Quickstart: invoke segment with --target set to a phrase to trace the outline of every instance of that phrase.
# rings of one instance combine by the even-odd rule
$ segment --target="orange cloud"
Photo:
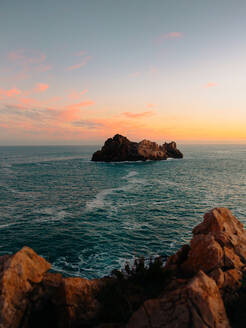
[[[32,106],[33,104],[33,106],[38,105],[38,101],[37,100],[33,98],[29,98],[25,97],[26,98],[21,98],[20,101],[21,104],[24,105]]]
[[[67,70],[70,71],[76,69],[78,69],[86,65],[91,58],[90,56],[86,56],[88,57],[84,57],[82,61],[79,63],[68,67]]]
[[[21,91],[20,90],[16,88],[13,88],[8,90],[0,89],[0,96],[5,97],[10,97],[8,98],[12,97],[17,96],[21,94]]]
[[[94,104],[94,101],[89,100],[87,101],[86,101],[70,105],[66,106],[64,110],[59,115],[62,120],[69,121],[69,122],[75,120],[79,118],[80,110],[82,107],[86,107]]]
[[[153,111],[144,111],[146,112],[134,113],[129,112],[125,112],[122,114],[129,118],[142,118],[153,115],[154,114]]]
[[[208,88],[209,88],[217,86],[217,83],[211,82],[208,83],[203,87]]]
[[[155,107],[155,104],[151,103],[148,103],[146,106],[149,108]]]
[[[37,83],[36,86],[35,91],[38,92],[42,92],[46,91],[49,87],[49,85],[47,84],[41,83]]]

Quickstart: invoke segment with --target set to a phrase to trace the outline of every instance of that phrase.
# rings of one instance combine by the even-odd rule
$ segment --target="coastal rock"
[[[99,314],[101,307],[100,303],[96,298],[97,294],[104,283],[103,279],[99,279],[89,280],[82,278],[64,278],[64,290],[66,306],[66,310],[68,314],[68,327],[76,327],[77,323],[82,323],[86,326],[91,326]]]
[[[5,257],[1,263],[0,281],[0,328],[18,328],[23,318],[29,302],[28,296],[32,291],[36,284],[40,283],[43,278],[46,271],[50,269],[50,264],[41,257],[36,254],[33,250],[27,247],[23,247],[21,250],[12,256]]]
[[[117,134],[112,138],[107,139],[102,149],[94,153],[92,157],[92,161],[100,161],[109,162],[116,161],[114,162],[125,161],[130,161],[161,160],[165,160],[170,157],[171,158],[182,158],[183,154],[176,148],[176,143],[174,142],[164,144],[160,146],[156,143],[148,140],[144,140],[138,143],[137,142],[133,142],[121,135]]]
[[[227,208],[215,208],[204,215],[204,221],[193,229],[193,237],[188,247],[185,255],[180,259],[181,255],[180,251],[169,258],[166,265],[166,269],[172,270],[176,276],[193,277],[198,271],[202,270],[215,280],[226,299],[230,294],[230,290],[234,292],[240,289],[242,282],[242,276],[245,269],[246,257],[246,233],[242,225],[232,214]]]
[[[230,326],[219,290],[215,282],[204,273],[201,271],[185,285],[178,288],[171,292],[167,292],[160,298],[146,301],[132,316],[127,325],[126,328],[160,328],[164,327],[173,328],[187,328],[191,327],[198,328],[229,328]]]

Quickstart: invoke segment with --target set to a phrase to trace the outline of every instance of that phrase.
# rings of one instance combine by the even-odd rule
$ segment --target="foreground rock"
[[[183,328],[189,327],[200,328],[214,327],[223,328],[229,328],[230,326],[219,290],[215,282],[204,273],[201,270],[195,277],[185,284],[180,284],[180,286],[172,291],[165,293],[161,298],[146,301],[138,311],[134,313],[129,322],[126,328],[154,328],[152,327],[159,328],[163,327],[174,328],[178,327]]]
[[[245,327],[246,317],[246,288],[245,284],[246,244],[246,234],[241,223],[226,208],[217,208],[205,214],[203,222],[193,229],[193,237],[189,245],[185,245],[175,254],[170,257],[164,267],[159,267],[152,272],[144,271],[142,275],[135,275],[132,280],[121,275],[116,278],[110,277],[92,280],[80,278],[64,278],[59,274],[46,272],[50,269],[50,264],[36,254],[32,249],[25,247],[12,256],[8,255],[0,257],[0,328],[39,328],[43,327],[62,328],[94,327],[99,328],[159,328],[163,327],[172,328],[180,327],[185,328],[214,328]]]
[[[92,161],[100,161],[109,162],[116,161],[114,162],[125,161],[132,161],[159,160],[165,160],[168,158],[182,158],[183,154],[176,148],[176,143],[174,142],[164,144],[160,146],[154,142],[148,140],[144,140],[138,143],[136,142],[132,142],[125,137],[117,134],[112,138],[107,139],[104,145],[101,150],[94,153],[92,157]]]
[[[40,257],[31,249],[27,247],[25,247],[13,256],[1,257],[0,264],[1,262],[0,284],[1,288],[0,301],[0,328],[16,328],[21,326],[24,314],[29,304],[29,294],[32,292],[36,285],[42,281],[45,272],[50,269],[50,264]]]

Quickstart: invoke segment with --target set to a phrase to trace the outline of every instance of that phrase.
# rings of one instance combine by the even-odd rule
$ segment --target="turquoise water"
[[[154,162],[116,163],[100,163],[90,162],[91,154],[100,147],[71,146],[49,147],[0,147],[0,254],[15,252],[24,245],[28,245],[52,263],[53,269],[67,275],[73,275],[91,278],[99,277],[109,273],[112,269],[121,267],[127,260],[131,260],[136,256],[170,255],[182,245],[190,240],[192,228],[202,220],[203,213],[216,206],[227,206],[242,222],[246,224],[246,146],[221,145],[217,146],[186,146],[179,147],[184,154],[184,159]]]

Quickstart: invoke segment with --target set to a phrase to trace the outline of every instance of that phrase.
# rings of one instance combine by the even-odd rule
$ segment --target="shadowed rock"
[[[156,143],[148,140],[144,140],[138,143],[136,142],[132,142],[125,137],[117,134],[112,138],[107,139],[104,145],[101,150],[94,153],[92,157],[92,161],[116,162],[125,161],[134,161],[157,160],[165,160],[168,158],[182,158],[183,154],[176,148],[176,143],[174,142],[164,144],[160,146]]]
[[[185,284],[179,286],[175,289],[169,292],[167,292],[160,298],[146,301],[140,309],[134,313],[126,327],[127,328],[160,328],[164,327],[173,328],[177,327],[182,328],[194,327],[195,328],[229,328],[230,326],[219,290],[215,282],[201,271],[194,277],[194,278]]]

